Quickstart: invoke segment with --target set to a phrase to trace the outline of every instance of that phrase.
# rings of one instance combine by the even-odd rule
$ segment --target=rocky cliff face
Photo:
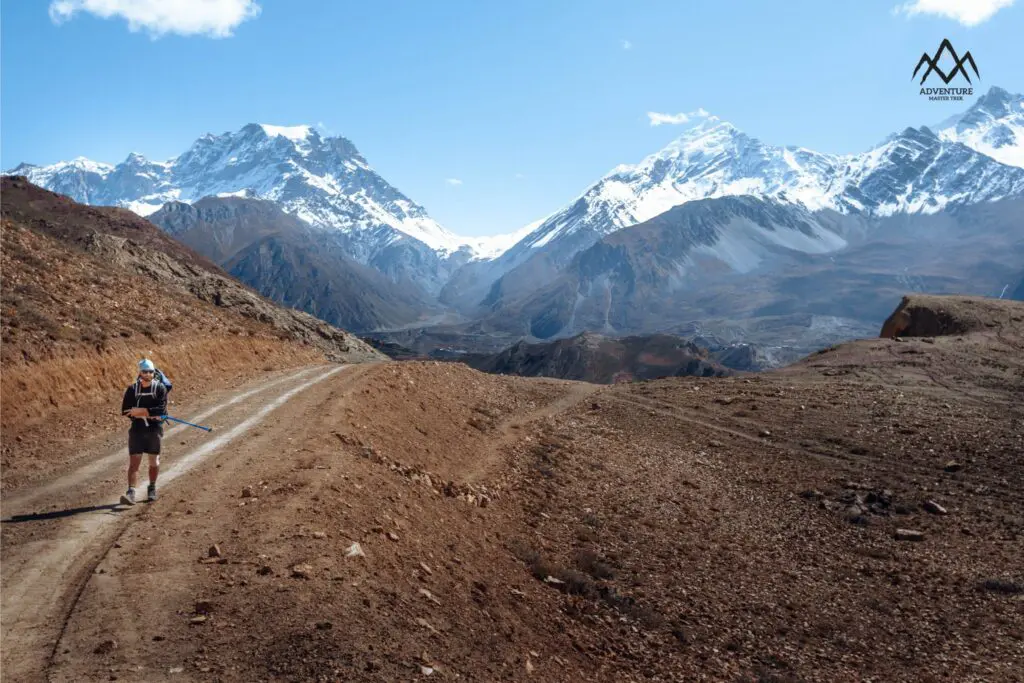
[[[249,198],[223,198],[207,197],[193,204],[178,202],[170,203],[150,216],[151,220],[177,239],[214,260],[240,280],[274,301],[312,314],[332,324],[358,332],[405,325],[431,313],[432,303],[417,294],[420,289],[407,283],[397,283],[377,270],[351,258],[347,236],[341,233],[318,230],[280,209],[274,202]]]

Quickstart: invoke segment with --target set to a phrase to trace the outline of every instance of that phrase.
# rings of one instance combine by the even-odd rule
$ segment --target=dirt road
[[[39,680],[60,650],[61,638],[78,599],[88,582],[103,577],[97,568],[131,524],[149,516],[144,503],[133,508],[115,504],[124,480],[126,453],[123,447],[40,487],[3,499],[4,556],[2,582],[3,673],[8,680]],[[177,481],[198,467],[204,471],[238,464],[232,454],[241,451],[252,430],[268,419],[280,421],[273,413],[289,401],[345,369],[341,366],[320,366],[286,373],[243,389],[190,416],[190,421],[215,425],[212,434],[181,425],[167,429],[160,481],[161,496],[191,497],[186,485]]]

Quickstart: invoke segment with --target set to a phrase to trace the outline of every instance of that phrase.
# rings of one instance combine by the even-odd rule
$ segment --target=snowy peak
[[[206,196],[253,196],[277,202],[284,210],[319,228],[374,235],[378,250],[407,236],[424,244],[443,258],[460,250],[478,258],[477,247],[493,251],[493,247],[452,234],[430,218],[425,209],[401,193],[371,168],[352,142],[343,137],[324,137],[310,125],[285,126],[251,123],[234,132],[201,135],[183,154],[166,162],[154,162],[135,152],[115,167],[81,158],[44,167],[24,164],[13,170],[41,186],[66,194],[83,203],[118,205],[147,216],[169,201],[194,202]]]
[[[545,247],[565,238],[566,250],[575,250],[587,234],[591,240],[648,220],[688,201],[729,196],[748,195],[803,207],[812,211],[824,209],[884,216],[896,213],[932,213],[952,206],[1024,195],[1024,173],[1007,165],[1024,166],[1024,98],[994,87],[964,114],[933,129],[926,127],[903,129],[865,153],[833,156],[797,146],[772,147],[712,115],[702,116],[665,147],[634,165],[619,165],[562,210],[547,218],[511,251],[510,257],[523,257],[527,250]]]
[[[964,113],[948,119],[938,126],[941,139],[959,142],[1002,163],[1024,168],[1024,95],[1011,93],[1001,88],[993,87],[981,97]]]
[[[283,137],[294,142],[303,142],[315,132],[312,127],[307,125],[289,126],[277,126],[266,124],[258,124],[267,136],[272,137]]]

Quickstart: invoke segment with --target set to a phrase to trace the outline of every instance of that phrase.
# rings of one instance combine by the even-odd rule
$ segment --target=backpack
[[[167,393],[169,394],[173,387],[171,380],[158,368],[156,368],[154,374],[154,378],[166,387]]]

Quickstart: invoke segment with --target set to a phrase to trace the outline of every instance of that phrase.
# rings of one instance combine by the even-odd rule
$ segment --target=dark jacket
[[[151,416],[159,416],[166,415],[167,399],[167,389],[161,382],[153,381],[148,388],[142,388],[140,380],[135,383],[127,388],[122,403],[122,414],[126,414],[130,408],[136,407],[147,408]],[[144,430],[154,430],[162,433],[162,420],[156,419],[132,418],[131,431]]]

